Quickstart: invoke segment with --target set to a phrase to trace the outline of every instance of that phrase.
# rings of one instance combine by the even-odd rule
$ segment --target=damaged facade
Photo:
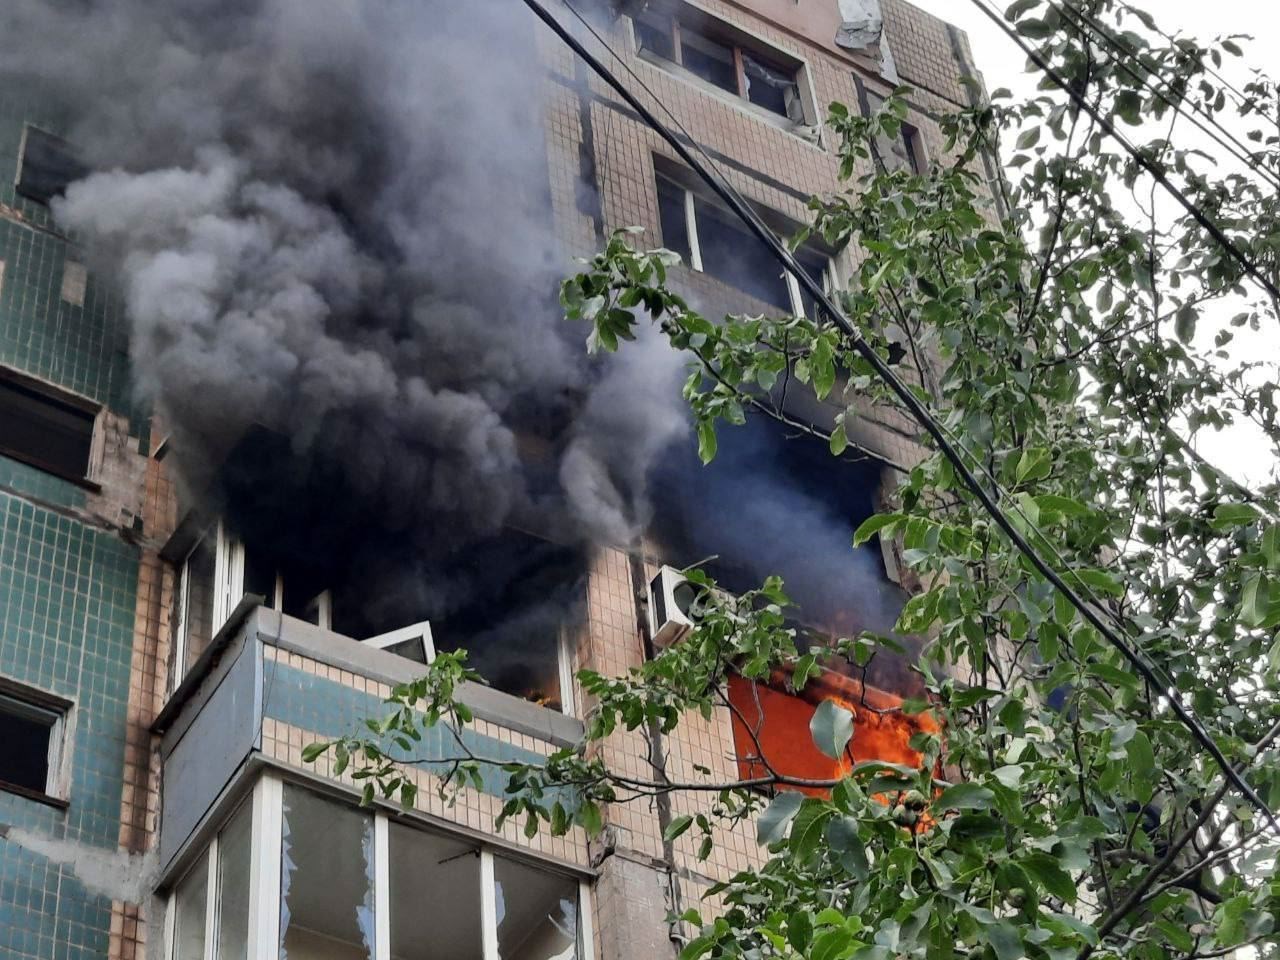
[[[433,49],[435,74],[396,76],[433,89],[422,108],[408,92],[369,81],[369,101],[408,100],[369,122],[428,183],[395,186],[405,173],[377,150],[325,156],[291,179],[288,137],[245,136],[239,115],[217,118],[219,150],[193,140],[185,153],[142,133],[126,149],[67,104],[65,88],[0,87],[0,377],[0,953],[13,958],[412,958],[617,960],[677,953],[666,915],[761,856],[749,831],[722,837],[709,861],[697,861],[692,836],[664,842],[665,824],[686,810],[617,804],[597,841],[491,830],[503,800],[497,776],[448,807],[436,798],[432,765],[417,765],[418,808],[360,807],[351,774],[301,760],[305,744],[345,733],[439,652],[465,648],[487,683],[463,691],[478,720],[468,735],[487,756],[534,758],[579,739],[587,702],[574,671],[625,672],[653,648],[653,583],[662,570],[716,555],[716,577],[733,589],[782,572],[807,624],[825,631],[888,630],[906,593],[889,550],[848,551],[849,534],[918,453],[909,424],[870,409],[848,436],[878,457],[843,467],[838,485],[821,472],[827,456],[760,424],[725,434],[713,468],[699,466],[678,405],[682,367],[648,342],[633,366],[607,376],[582,371],[579,334],[499,355],[483,335],[524,336],[503,312],[526,310],[555,332],[554,279],[616,227],[635,224],[687,259],[676,280],[706,313],[812,309],[662,142],[545,32],[507,7],[502,28],[526,36],[534,81],[456,94],[458,63]],[[935,116],[968,102],[969,51],[963,34],[899,0],[651,0],[607,17],[608,39],[735,183],[782,230],[804,221],[807,196],[836,187],[836,159],[821,117],[832,100],[869,109],[899,81],[916,87],[903,141],[881,152],[917,167],[943,149]],[[750,775],[749,743],[727,712],[689,719],[660,745],[672,777]],[[510,250],[496,254],[494,291],[448,277],[491,246],[481,226],[440,234],[432,211],[471,216],[466,196],[518,167]],[[490,103],[514,100],[493,134],[460,132],[461,147],[412,139],[416,120]],[[783,747],[813,711],[779,680],[750,706],[762,713],[761,741]],[[800,260],[833,285],[852,275],[855,253],[809,245]],[[867,677],[887,707],[914,682],[898,663],[879,662]],[[620,733],[604,747],[618,769],[643,774],[647,741]],[[434,159],[435,148],[484,151],[483,180]],[[858,680],[832,671],[815,690],[853,703],[863,696]],[[328,41],[298,28],[289,38],[304,61]],[[886,728],[869,750],[901,751],[910,731]],[[346,119],[290,134],[322,144]],[[771,762],[811,772],[824,758],[798,754]],[[0,29],[32,29],[22,0]],[[238,88],[215,70],[208,83],[228,98]],[[322,102],[331,78],[302,77]],[[286,95],[263,113],[300,111]],[[510,134],[537,150],[498,149]],[[235,241],[234,269],[216,260]],[[348,30],[354,63],[362,36]]]

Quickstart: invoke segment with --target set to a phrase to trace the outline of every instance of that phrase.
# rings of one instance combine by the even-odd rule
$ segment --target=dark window
[[[789,70],[758,55],[744,51],[742,57],[747,96],[750,101],[796,122],[803,122],[804,118],[795,71]]]
[[[640,49],[648,51],[671,62],[676,59],[674,40],[674,20],[669,14],[662,14],[646,10],[642,15],[637,17],[634,22],[637,41]]]
[[[33,126],[26,126],[16,188],[17,193],[36,202],[47,204],[52,197],[62,194],[70,183],[86,175],[87,169],[78,159],[71,147],[65,140]]]
[[[3,680],[0,684],[0,744],[0,787],[13,789],[25,793],[48,795],[51,791],[51,765],[56,763],[59,747],[60,721],[67,708],[66,704],[38,691],[31,691]]]
[[[816,251],[810,249],[802,248],[795,252],[795,257],[811,278],[819,284],[826,292],[830,293],[830,285],[827,271],[829,266],[828,258]],[[798,288],[804,314],[811,318],[816,318],[816,302],[802,284]]]
[[[738,79],[733,48],[684,28],[681,34],[681,53],[683,65],[693,74],[719,87],[735,94],[739,92]]]
[[[15,381],[0,378],[0,452],[66,478],[83,479],[88,471],[95,415],[87,410]]]
[[[662,176],[657,176],[657,189],[662,242],[665,247],[680,254],[686,264],[690,263],[691,255],[685,206],[685,189]]]
[[[729,215],[716,206],[699,198],[695,198],[695,217],[703,271],[766,303],[788,312],[792,307],[788,286],[781,268],[768,249],[750,233],[729,221]]]
[[[898,121],[900,128],[896,137],[882,133],[876,137],[876,151],[881,162],[889,170],[907,169],[916,174],[920,173],[919,132],[916,127],[904,121]],[[880,112],[885,102],[883,97],[875,93],[867,91],[868,116],[873,116]]]

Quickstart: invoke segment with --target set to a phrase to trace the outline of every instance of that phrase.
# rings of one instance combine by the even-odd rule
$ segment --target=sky
[[[1254,63],[1275,76],[1273,51],[1280,45],[1280,5],[1271,0],[1217,0],[1210,5],[1201,0],[1139,0],[1164,30],[1205,39],[1223,35],[1241,34],[1253,38],[1243,43],[1244,58],[1226,63],[1222,73],[1239,86],[1247,75],[1246,68]],[[1003,86],[1020,93],[1033,89],[1035,78],[1024,71],[1025,59],[1014,43],[969,0],[911,0],[917,6],[960,27],[968,33],[974,57],[990,91]],[[1243,482],[1259,482],[1276,468],[1276,462],[1260,433],[1241,428],[1219,434],[1202,434],[1197,440],[1197,448],[1218,466]],[[1280,326],[1238,339],[1240,348],[1257,357],[1280,359]],[[1175,141],[1192,145],[1193,130],[1187,128],[1182,135],[1175,134]],[[1210,154],[1222,152],[1209,141],[1202,146]],[[1008,0],[995,0],[997,8],[1003,10]],[[1224,306],[1227,317],[1237,311]],[[1212,16],[1206,19],[1205,10],[1212,10]]]

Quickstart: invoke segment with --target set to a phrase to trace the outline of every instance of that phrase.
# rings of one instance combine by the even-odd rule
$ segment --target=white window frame
[[[698,221],[695,203],[696,192],[672,177],[657,171],[656,175],[683,192],[683,202],[686,233],[690,250],[690,267],[700,273],[704,272],[702,257],[698,236]],[[824,253],[825,261],[823,276],[819,279],[825,292],[830,293],[839,288],[840,282],[835,257]],[[787,271],[785,277],[792,313],[797,316],[803,316],[803,302],[800,283],[792,272]]]
[[[69,701],[54,703],[51,695],[40,696],[43,692],[14,682],[12,689],[0,688],[0,713],[22,717],[47,727],[46,778],[42,794],[44,798],[66,802],[69,786],[67,746],[70,726],[69,720],[73,706]],[[26,689],[30,689],[31,696],[25,696]],[[0,781],[5,780],[0,770]],[[48,702],[35,702],[48,698]]]
[[[281,940],[280,915],[280,889],[282,853],[284,780],[269,772],[259,778],[250,796],[224,819],[207,847],[204,960],[217,960],[218,953],[220,840],[232,818],[249,804],[252,825],[249,869],[248,960],[278,960]],[[380,809],[371,812],[374,828],[374,960],[390,960],[390,912],[389,815]],[[479,873],[483,960],[501,960],[498,948],[494,862],[494,848],[481,846]],[[578,960],[594,960],[594,923],[590,885],[586,880],[578,879]],[[177,890],[192,871],[188,869],[171,885],[166,898],[163,928],[163,955],[166,960],[174,960],[175,948]],[[307,789],[300,783],[294,789]],[[204,851],[196,855],[197,864]]]

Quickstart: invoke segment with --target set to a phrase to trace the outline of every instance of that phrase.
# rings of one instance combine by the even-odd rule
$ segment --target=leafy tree
[[[1248,944],[1274,954],[1280,882],[1272,878],[1278,840],[1169,712],[1167,694],[1175,690],[1273,809],[1280,801],[1274,740],[1280,732],[1280,485],[1244,483],[1196,451],[1199,435],[1247,422],[1271,458],[1280,450],[1274,357],[1240,357],[1232,342],[1242,329],[1275,331],[1280,323],[1277,88],[1261,71],[1236,88],[1219,75],[1224,59],[1241,55],[1234,37],[1205,44],[1164,34],[1146,11],[1111,0],[1062,7],[1044,0],[1017,0],[1006,16],[1070,90],[1047,83],[1022,103],[1002,93],[941,120],[949,149],[921,174],[880,163],[876,138],[897,136],[912,91],[901,88],[869,119],[833,103],[828,122],[839,138],[844,190],[810,200],[813,232],[858,254],[857,275],[837,299],[847,318],[920,393],[1021,532],[1166,678],[1148,685],[1010,545],[922,432],[919,459],[903,472],[892,510],[865,522],[855,538],[892,537],[921,585],[903,610],[897,629],[929,638],[918,666],[945,737],[918,734],[919,769],[869,762],[832,781],[801,780],[769,768],[752,782],[671,781],[659,766],[648,779],[608,768],[598,744],[619,730],[675,729],[686,714],[724,708],[727,671],[758,680],[787,665],[798,688],[819,672],[818,660],[787,620],[785,586],[774,578],[742,597],[724,598],[703,574],[697,626],[691,636],[622,678],[581,673],[591,705],[584,742],[533,766],[476,756],[455,736],[456,755],[435,757],[446,791],[477,781],[486,765],[500,764],[510,782],[503,817],[522,817],[528,831],[600,830],[604,806],[680,790],[706,798],[700,813],[670,821],[667,838],[697,830],[707,857],[719,824],[754,817],[767,862],[718,886],[719,913],[691,911],[685,957],[1047,957],[1223,957]],[[562,288],[568,317],[592,324],[592,347],[613,352],[649,321],[693,361],[685,390],[704,461],[716,456],[716,433],[755,415],[791,419],[784,391],[804,389],[845,409],[818,429],[837,458],[854,452],[847,426],[872,407],[902,407],[827,318],[699,315],[671,286],[672,252],[642,249],[635,230],[621,231]],[[471,717],[454,696],[459,680],[476,678],[460,655],[443,655],[421,680],[395,690],[388,714],[357,735],[310,749],[356,765],[367,793],[414,799],[394,760],[418,755],[426,728],[461,729]],[[1192,119],[1241,131],[1249,166],[1236,170],[1178,142]],[[849,712],[829,701],[814,715],[815,744],[840,758],[853,732]],[[999,154],[999,136],[1012,136],[1008,182],[984,180],[982,158]],[[836,640],[837,653],[863,664],[878,637]],[[1176,188],[1216,233],[1164,195]],[[827,787],[829,796],[804,796],[785,787]],[[1100,122],[1137,141],[1131,153]]]

